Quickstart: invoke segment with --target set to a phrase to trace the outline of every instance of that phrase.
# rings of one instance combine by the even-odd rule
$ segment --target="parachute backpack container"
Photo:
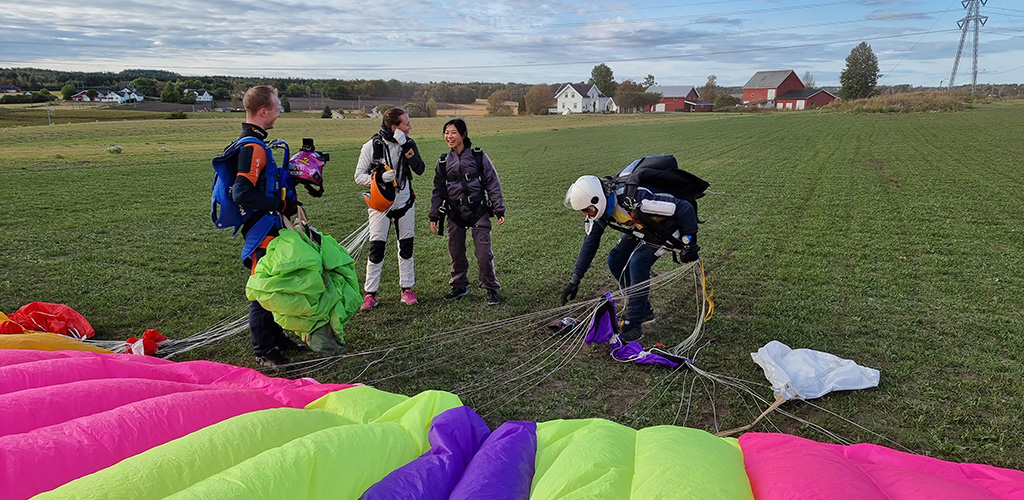
[[[635,204],[636,193],[639,186],[643,185],[655,188],[659,191],[690,202],[697,215],[697,204],[696,200],[702,197],[711,184],[692,173],[679,168],[677,160],[673,155],[665,154],[661,155],[647,156],[635,160],[616,175],[615,182],[625,182],[624,202],[629,206]]]
[[[250,215],[232,199],[232,187],[237,176],[237,162],[239,150],[247,144],[256,144],[261,147],[280,148],[284,150],[284,162],[289,160],[289,149],[287,143],[274,140],[269,145],[254,137],[243,137],[230,144],[223,152],[212,160],[214,174],[211,188],[212,192],[211,207],[211,220],[220,229],[233,229],[232,235],[236,234],[239,229]],[[267,182],[265,194],[271,197],[276,197],[282,187],[289,186],[289,181],[286,168],[275,166],[275,162],[271,159],[268,169],[273,168],[270,173],[275,182]]]

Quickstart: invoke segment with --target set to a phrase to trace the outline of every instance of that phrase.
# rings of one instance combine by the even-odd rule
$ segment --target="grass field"
[[[782,408],[855,441],[874,442],[948,460],[980,462],[1024,470],[1024,438],[1018,432],[1024,413],[1024,248],[1021,161],[1024,106],[1009,102],[956,113],[864,114],[799,113],[469,118],[470,136],[495,160],[505,192],[509,220],[492,234],[504,304],[488,308],[479,289],[462,301],[444,304],[449,261],[444,240],[428,233],[426,215],[430,176],[414,180],[422,201],[417,207],[416,288],[423,304],[415,308],[399,305],[394,240],[389,244],[379,310],[355,317],[345,329],[351,353],[383,348],[435,333],[556,307],[582,237],[581,218],[561,205],[565,189],[581,173],[610,175],[639,155],[673,152],[685,167],[712,182],[714,192],[701,201],[703,254],[718,308],[705,333],[718,340],[702,350],[696,364],[711,372],[763,384],[764,376],[748,355],[772,339],[849,358],[882,371],[878,389],[831,394],[815,401],[821,408],[790,401]],[[208,222],[210,159],[237,134],[237,116],[227,118],[94,123],[0,129],[0,192],[7,208],[0,217],[0,311],[9,312],[32,300],[67,303],[90,319],[103,339],[122,339],[152,327],[180,339],[241,310],[246,273],[237,262],[241,242]],[[541,332],[495,332],[391,354],[368,369],[365,357],[313,375],[320,381],[369,381],[386,390],[410,394],[425,389],[457,390],[491,373],[537,379],[538,386],[521,394],[503,388],[461,394],[467,405],[492,409],[488,422],[605,416],[636,427],[678,422],[706,429],[740,427],[753,419],[736,394],[660,368],[619,364],[608,358],[606,346],[586,347],[545,380],[511,360],[530,346],[559,341]],[[271,134],[297,146],[305,135],[331,154],[323,199],[304,199],[314,225],[340,239],[364,222],[365,212],[351,177],[359,147],[377,127],[373,120],[317,120],[285,116]],[[684,287],[652,296],[659,317],[644,339],[672,344],[686,334],[695,316]],[[246,337],[241,336],[190,356],[253,367]],[[413,133],[429,163],[442,152],[441,119],[413,119]],[[604,250],[583,282],[580,295],[592,297],[614,285],[603,263]],[[779,429],[814,439],[830,440],[807,426],[777,415],[771,419]],[[654,269],[663,272],[673,265],[664,258]],[[120,155],[106,152],[113,143],[123,147]]]

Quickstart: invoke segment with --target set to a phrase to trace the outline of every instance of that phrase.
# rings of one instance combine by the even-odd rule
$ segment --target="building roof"
[[[802,89],[789,91],[782,95],[777,97],[776,100],[784,100],[807,99],[819,93],[824,92],[830,95],[834,98],[836,97],[826,90],[818,88],[819,89]]]
[[[561,87],[556,91],[556,95],[560,94],[564,90],[566,86],[570,86],[579,94],[583,97],[587,97],[591,88],[596,88],[596,85],[592,84],[576,83],[569,83]],[[601,89],[597,89],[597,97],[608,97],[599,90]]]
[[[776,70],[774,71],[760,71],[754,74],[748,82],[742,87],[745,89],[769,89],[778,88],[790,74],[794,74],[794,70]]]
[[[661,86],[655,85],[648,88],[646,92],[657,93],[661,93],[663,97],[670,98],[680,97],[683,98],[687,97],[690,92],[694,90],[694,86],[690,85],[684,86]]]

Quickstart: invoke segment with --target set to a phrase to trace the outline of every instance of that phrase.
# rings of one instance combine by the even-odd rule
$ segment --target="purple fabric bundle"
[[[663,356],[644,350],[638,342],[631,342],[624,344],[618,334],[618,326],[615,305],[610,293],[605,292],[606,301],[599,307],[591,321],[585,341],[588,345],[596,343],[609,343],[611,357],[621,361],[632,361],[639,364],[650,364],[674,368],[678,367],[679,363],[668,359]]]

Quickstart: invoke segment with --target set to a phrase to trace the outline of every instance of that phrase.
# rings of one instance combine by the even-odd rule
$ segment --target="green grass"
[[[417,178],[416,290],[423,304],[415,309],[399,305],[394,240],[389,243],[379,311],[359,315],[345,327],[351,353],[384,348],[427,335],[555,307],[582,237],[580,217],[561,206],[565,188],[582,173],[609,175],[643,154],[674,153],[688,169],[711,181],[714,193],[701,200],[701,243],[718,310],[705,332],[718,340],[701,351],[696,364],[709,371],[763,384],[763,375],[748,355],[770,340],[833,353],[882,371],[880,388],[827,395],[815,403],[866,428],[858,427],[808,405],[790,401],[783,408],[851,439],[895,446],[873,434],[886,436],[912,451],[948,460],[982,462],[1024,470],[1023,439],[1015,430],[1024,411],[1024,280],[1020,159],[1024,157],[1022,104],[1006,103],[955,113],[843,114],[818,112],[750,114],[469,118],[470,136],[495,160],[505,192],[509,220],[493,231],[495,258],[505,303],[489,309],[479,289],[458,303],[443,303],[449,263],[445,241],[428,232],[426,216],[430,177]],[[153,327],[176,339],[200,331],[243,308],[245,273],[237,261],[241,242],[208,222],[210,160],[237,132],[238,116],[221,119],[95,123],[0,129],[0,192],[7,208],[0,217],[0,311],[9,312],[33,300],[67,303],[88,317],[102,338],[119,340]],[[664,369],[618,364],[599,346],[585,348],[552,376],[530,375],[521,395],[505,386],[464,395],[466,404],[489,411],[488,420],[605,417],[636,426],[672,423],[692,382]],[[540,330],[497,329],[454,343],[424,342],[420,351],[395,350],[359,377],[384,389],[409,394],[426,389],[458,389],[498,369],[509,378],[528,369],[509,362],[532,346],[558,341]],[[325,170],[326,194],[322,199],[305,199],[314,226],[341,239],[366,219],[352,174],[359,147],[377,127],[374,120],[322,120],[285,116],[271,133],[296,145],[307,135],[333,157]],[[715,417],[724,430],[753,420],[742,400],[727,389],[695,383],[687,425],[712,429]],[[645,338],[671,345],[687,333],[695,317],[686,287],[652,296],[659,318]],[[191,357],[254,366],[244,335],[216,347],[193,352]],[[442,152],[441,119],[413,119],[413,132],[429,164]],[[581,296],[592,296],[613,286],[600,253],[581,288]],[[369,359],[360,358],[313,374],[320,381],[348,381],[360,374]],[[828,438],[780,415],[772,420],[783,430],[821,441]],[[105,152],[113,143],[123,146],[122,155]],[[672,268],[666,258],[655,270]]]
[[[167,112],[157,112],[107,109],[88,107],[73,107],[69,104],[51,105],[49,118],[46,103],[27,105],[0,105],[0,128],[34,126],[40,125],[57,124],[88,123],[114,121],[132,121],[157,119],[166,117]]]

